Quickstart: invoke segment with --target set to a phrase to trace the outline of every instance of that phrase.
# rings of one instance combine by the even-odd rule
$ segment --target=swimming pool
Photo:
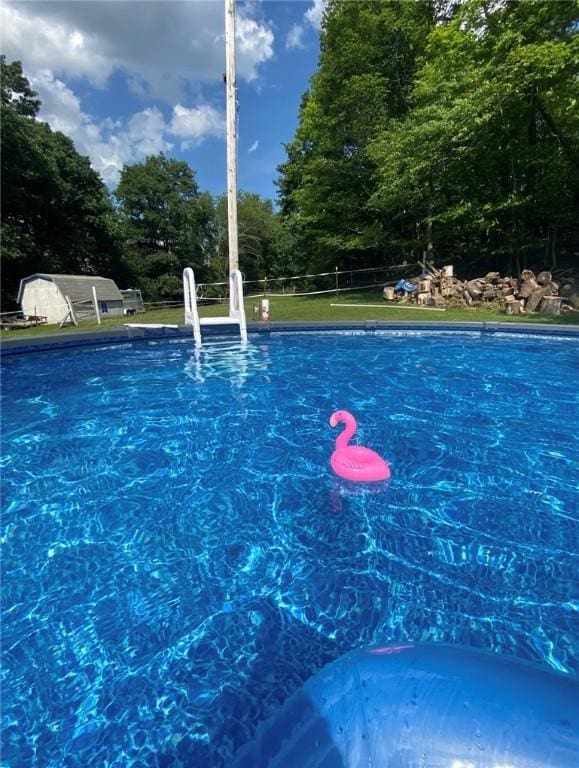
[[[578,546],[579,542],[577,340],[486,334],[328,333],[256,337],[245,351],[231,341],[208,346],[196,354],[190,340],[92,347],[11,357],[3,361],[3,758],[6,766],[131,766],[223,765],[263,720],[312,674],[350,648],[395,641],[443,641],[510,654],[567,672],[579,671]],[[385,487],[352,487],[332,475],[328,463],[336,433],[326,423],[335,408],[351,409],[359,421],[359,440],[389,458],[394,476]]]

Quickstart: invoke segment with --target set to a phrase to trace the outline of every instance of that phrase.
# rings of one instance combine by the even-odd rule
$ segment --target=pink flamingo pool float
[[[338,410],[331,415],[329,423],[331,427],[335,427],[340,423],[345,423],[345,430],[337,437],[334,452],[331,457],[330,463],[333,470],[337,475],[351,481],[362,482],[375,482],[387,480],[391,477],[390,465],[375,452],[368,448],[362,446],[348,445],[348,442],[356,432],[357,424],[353,415],[344,410]]]

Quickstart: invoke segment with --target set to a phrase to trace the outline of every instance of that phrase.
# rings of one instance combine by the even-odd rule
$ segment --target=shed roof
[[[111,279],[93,275],[68,275],[56,274],[36,273],[21,280],[17,300],[20,304],[25,285],[36,279],[41,279],[52,281],[57,287],[62,296],[68,296],[73,302],[93,299],[92,288],[95,285],[98,301],[122,301],[122,296],[115,282]]]

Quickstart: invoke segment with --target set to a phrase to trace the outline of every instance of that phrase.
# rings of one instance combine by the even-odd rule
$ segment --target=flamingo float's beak
[[[329,424],[332,428],[336,427],[339,421],[337,417],[338,417],[339,412],[334,412],[331,416],[329,420]]]

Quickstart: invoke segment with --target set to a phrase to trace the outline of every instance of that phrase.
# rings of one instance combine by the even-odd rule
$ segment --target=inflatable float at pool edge
[[[379,647],[350,652],[327,666],[291,697],[277,714],[261,725],[253,741],[240,750],[231,768],[446,768],[579,768],[579,678],[544,669],[532,664],[458,646],[417,644]]]

